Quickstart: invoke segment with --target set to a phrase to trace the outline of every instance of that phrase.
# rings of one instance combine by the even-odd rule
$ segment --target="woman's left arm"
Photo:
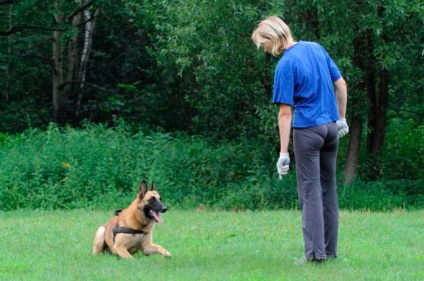
[[[333,83],[335,88],[336,100],[340,119],[345,119],[346,117],[347,97],[347,86],[345,81],[343,77],[341,77]]]

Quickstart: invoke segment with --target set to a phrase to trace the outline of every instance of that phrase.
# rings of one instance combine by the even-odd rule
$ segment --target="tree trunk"
[[[53,56],[52,60],[53,64],[52,82],[53,86],[52,93],[53,99],[54,115],[54,121],[60,125],[64,125],[66,121],[66,99],[64,91],[58,87],[64,83],[63,62],[63,46],[62,41],[63,31],[54,31],[52,41],[53,39]],[[62,12],[56,12],[58,13],[54,15],[55,23],[59,24],[63,22],[64,16]],[[60,11],[60,3],[56,2],[54,7],[59,11]]]
[[[69,97],[74,94],[75,83],[76,72],[75,69],[78,58],[78,32],[72,33],[74,34],[67,39],[66,52],[63,43],[63,31],[53,31],[53,101],[55,122],[62,126],[66,124],[68,120],[68,107]],[[63,13],[60,10],[63,3],[59,0],[55,3],[55,7],[58,12],[54,15],[55,20],[58,25],[64,23],[65,18]],[[69,22],[72,18],[71,24],[71,28],[78,28],[81,21],[81,14],[79,9],[77,12],[72,13],[71,17],[67,18]],[[81,6],[81,0],[75,0],[75,3],[83,9],[87,7]],[[64,61],[65,55],[66,57],[66,61]]]
[[[379,90],[379,94],[370,95],[369,99],[370,101],[370,111],[369,115],[368,124],[369,131],[367,143],[368,151],[369,154],[378,154],[380,151],[384,143],[386,120],[386,116],[388,104],[389,89],[388,82],[388,77],[389,75],[387,69],[382,69],[380,72]]]
[[[8,104],[10,93],[10,73],[11,73],[10,69],[11,65],[10,60],[12,54],[11,43],[11,37],[14,35],[11,35],[7,37],[7,50],[8,58],[6,68],[5,86],[3,90],[3,98],[6,104],[7,102]],[[13,7],[13,3],[9,6],[8,17],[8,22],[9,28],[11,28],[13,23],[12,20],[13,20],[12,15]]]
[[[380,167],[381,163],[380,158],[381,151],[384,143],[388,103],[389,93],[389,71],[383,67],[383,68],[379,70],[379,78],[378,91],[373,91],[368,93],[369,108],[368,123],[367,150],[368,150],[368,165],[367,169],[368,173],[368,178],[372,180],[376,180],[381,171]],[[384,6],[380,4],[378,8],[378,18],[380,19],[383,17],[385,10]],[[382,33],[381,37],[384,43],[387,43],[388,39]]]
[[[357,171],[361,140],[362,132],[362,118],[353,117],[351,121],[349,133],[350,137],[349,138],[349,142],[347,154],[346,163],[343,174],[343,184],[350,184],[355,179]]]
[[[77,116],[79,116],[84,92],[84,85],[86,77],[86,72],[89,58],[92,48],[92,42],[95,25],[95,19],[90,19],[91,15],[90,11],[86,10],[84,12],[84,19],[86,22],[85,27],[84,44],[83,51],[81,57],[80,66],[78,76],[78,80],[80,83],[75,114]],[[93,15],[96,16],[97,12]]]
[[[69,98],[73,94],[75,86],[73,82],[76,76],[75,73],[75,69],[78,58],[78,34],[76,31],[73,36],[68,39],[67,48],[67,58],[65,70],[65,76],[64,83],[66,84],[63,88],[64,93],[63,95],[66,99],[66,103]],[[72,26],[77,26],[80,24],[81,18],[80,14],[76,14],[72,19]]]
[[[350,99],[351,120],[349,138],[349,142],[346,163],[343,172],[343,183],[348,184],[352,182],[356,176],[358,164],[358,156],[360,151],[360,147],[362,134],[362,126],[366,110],[364,110],[364,105],[366,102],[365,93],[370,93],[374,92],[374,80],[373,68],[374,62],[372,53],[373,53],[372,30],[361,31],[358,26],[354,42],[354,59],[353,57],[354,66],[361,70],[361,76],[356,78],[357,83],[352,89],[353,93]]]
[[[388,87],[388,71],[383,68],[380,72],[379,90],[377,95],[375,92],[369,95],[370,110],[368,118],[368,126],[367,147],[368,153],[367,164],[368,180],[376,180],[381,172],[381,162],[380,158],[385,136],[386,116],[388,104],[388,98],[389,94]]]

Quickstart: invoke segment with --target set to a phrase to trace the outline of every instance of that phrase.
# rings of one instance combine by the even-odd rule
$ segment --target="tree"
[[[259,1],[221,1],[189,0],[191,1],[166,1],[155,4],[148,0],[137,3],[127,1],[129,7],[134,11],[133,16],[139,26],[145,25],[148,20],[153,28],[149,34],[152,44],[151,51],[163,76],[161,78],[163,87],[175,89],[172,93],[164,94],[163,102],[169,100],[177,104],[181,112],[174,114],[174,120],[183,119],[183,128],[192,132],[223,138],[232,138],[242,134],[257,135],[258,116],[254,116],[257,109],[268,103],[272,80],[271,68],[263,65],[271,66],[271,59],[257,51],[249,36],[258,21],[258,13],[263,13],[265,4]],[[174,105],[169,103],[170,109],[173,113]],[[268,93],[262,93],[262,84]]]
[[[69,95],[78,96],[76,114],[78,114],[78,110],[81,105],[81,96],[85,81],[88,58],[91,51],[92,41],[92,35],[94,30],[95,18],[91,17],[91,13],[89,9],[92,5],[94,1],[85,1],[75,0],[71,11],[65,18],[65,16],[66,6],[62,0],[57,0],[54,4],[55,11],[54,15],[55,23],[59,28],[53,32],[53,56],[52,87],[53,101],[55,121],[62,126],[68,122],[67,113],[69,110]],[[82,22],[82,17],[85,28],[83,50],[79,51],[78,44],[79,28]],[[97,14],[96,7],[93,14]],[[63,25],[65,29],[60,29]],[[66,30],[68,34],[64,34]],[[81,58],[78,65],[79,58]]]
[[[15,39],[16,43],[13,48],[8,44],[10,50],[7,58],[7,63],[11,64],[12,59],[16,54],[15,61],[23,59],[19,54],[21,46],[24,48],[22,41],[32,45],[31,52],[38,51],[34,58],[42,59],[42,63],[51,66],[52,77],[51,81],[52,89],[51,93],[54,121],[62,125],[70,121],[68,114],[71,113],[71,118],[81,106],[82,94],[85,85],[96,86],[86,82],[87,65],[90,57],[95,21],[99,13],[99,6],[110,3],[107,1],[94,1],[82,0],[68,1],[58,0],[52,3],[41,2],[34,0],[28,0],[15,3],[14,1],[0,2],[1,6],[9,4],[9,24],[3,24],[4,28],[0,28],[0,36],[6,37],[8,41]],[[46,43],[52,41],[51,50],[46,51]],[[51,54],[51,58],[47,58],[45,54]],[[4,92],[3,96],[11,97]],[[52,32],[51,37],[47,34]],[[9,66],[5,71],[9,71]],[[74,102],[69,99],[73,98]]]
[[[273,70],[278,58],[273,58],[256,49],[250,38],[251,33],[260,20],[271,14],[278,14],[290,25],[297,40],[317,41],[326,48],[341,70],[348,83],[348,118],[350,129],[349,138],[341,139],[339,164],[344,168],[345,182],[351,182],[357,174],[364,179],[375,179],[390,173],[387,149],[397,147],[395,134],[386,132],[403,125],[398,120],[407,120],[407,128],[420,128],[423,121],[423,101],[419,95],[424,89],[424,79],[417,74],[423,71],[422,47],[424,14],[421,0],[378,1],[364,0],[347,1],[311,0],[260,1],[256,0],[229,1],[181,0],[142,1],[124,0],[98,0],[48,1],[32,0],[12,1],[0,0],[0,82],[2,86],[0,109],[0,130],[14,132],[23,130],[29,126],[43,128],[52,120],[62,124],[70,123],[77,126],[83,120],[113,124],[114,117],[121,117],[134,124],[167,131],[183,131],[193,134],[201,134],[212,140],[246,137],[253,141],[275,143],[277,148],[276,109],[271,103]],[[414,146],[407,151],[417,151]]]
[[[10,94],[10,63],[11,62],[7,61],[4,67],[5,69],[5,87],[3,88],[2,95],[6,103],[7,102],[8,102]],[[4,22],[7,27],[7,29],[10,29],[12,25],[12,13],[13,5],[12,5],[14,1],[2,1],[4,2],[0,2],[0,5],[9,5],[9,9],[4,12],[4,18],[8,19]],[[7,56],[11,56],[11,41],[8,37],[7,40],[6,46],[7,52]]]
[[[330,1],[314,1],[305,8],[300,7],[300,9],[310,9],[315,6],[318,12],[318,20],[315,24],[319,26],[319,32],[314,34],[316,38],[334,54],[333,56],[347,79],[349,87],[348,119],[351,127],[345,167],[344,168],[344,182],[349,183],[354,179],[356,174],[361,150],[362,134],[364,127],[366,134],[365,160],[366,164],[363,170],[363,177],[370,179],[375,179],[380,175],[381,153],[384,145],[390,90],[394,82],[390,78],[390,73],[402,66],[403,71],[412,66],[410,61],[402,59],[401,46],[411,46],[413,57],[420,57],[417,47],[420,41],[419,36],[412,39],[412,35],[415,31],[414,26],[419,26],[423,19],[422,6],[418,1],[341,1],[336,5]],[[306,13],[308,17],[302,20],[307,23],[316,22],[314,13]],[[339,24],[342,19],[344,24]]]

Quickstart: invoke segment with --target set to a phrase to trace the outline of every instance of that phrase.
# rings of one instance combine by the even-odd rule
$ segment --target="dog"
[[[160,245],[153,244],[153,231],[156,223],[161,223],[162,219],[159,213],[165,213],[168,209],[162,202],[159,194],[156,189],[156,183],[153,182],[150,190],[147,189],[146,181],[142,180],[137,197],[126,209],[115,211],[115,217],[111,218],[104,226],[99,227],[95,235],[93,246],[93,254],[97,255],[107,250],[123,258],[133,258],[132,254],[141,251],[146,255],[155,254],[160,254],[170,259],[171,254]]]

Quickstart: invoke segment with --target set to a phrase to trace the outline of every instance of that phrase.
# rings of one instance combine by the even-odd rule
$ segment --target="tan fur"
[[[99,227],[95,235],[93,246],[93,254],[101,254],[106,247],[113,253],[123,258],[133,258],[131,254],[141,251],[146,255],[155,254],[160,254],[166,257],[170,258],[171,254],[161,246],[153,243],[153,238],[152,234],[155,226],[156,221],[146,217],[143,211],[144,206],[147,204],[149,199],[153,197],[160,201],[159,195],[155,188],[148,191],[142,190],[143,182],[140,191],[136,199],[125,209],[117,216],[110,219],[106,225]],[[115,242],[113,242],[113,235],[112,230],[115,226],[118,221],[120,227],[130,228],[143,231],[143,234],[132,234],[120,233],[115,236]]]

